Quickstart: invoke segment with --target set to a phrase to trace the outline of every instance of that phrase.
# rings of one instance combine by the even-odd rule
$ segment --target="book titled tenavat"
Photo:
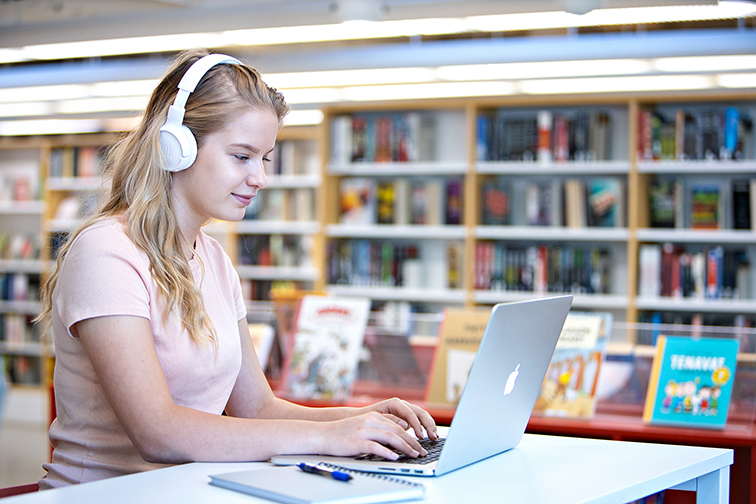
[[[717,429],[723,429],[726,423],[736,368],[738,348],[738,340],[723,338],[703,338],[658,336],[643,416],[646,423]]]

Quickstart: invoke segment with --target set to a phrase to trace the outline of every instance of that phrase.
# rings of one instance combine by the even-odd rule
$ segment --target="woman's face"
[[[243,218],[246,208],[259,191],[267,186],[265,167],[272,154],[278,129],[278,118],[272,110],[250,108],[229,121],[225,127],[207,136],[199,149],[196,161],[188,169],[173,174],[172,195],[180,225],[185,233],[196,233],[201,225],[211,218],[228,221],[237,221]]]

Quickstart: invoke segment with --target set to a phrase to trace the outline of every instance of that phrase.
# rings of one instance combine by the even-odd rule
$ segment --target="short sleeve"
[[[128,238],[118,224],[106,221],[89,228],[76,237],[64,258],[56,290],[55,304],[59,315],[70,335],[72,326],[78,322],[90,318],[115,315],[126,315],[143,317],[149,319],[152,282],[146,257],[140,253]]]

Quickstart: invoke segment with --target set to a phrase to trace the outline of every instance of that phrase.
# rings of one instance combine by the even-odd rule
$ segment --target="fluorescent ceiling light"
[[[321,110],[314,109],[310,110],[291,110],[284,120],[283,124],[286,126],[314,125],[322,123],[324,116],[323,112]]]
[[[89,84],[68,84],[24,87],[0,88],[0,103],[10,103],[26,101],[55,101],[73,99],[97,97],[140,96],[149,96],[159,81],[155,79],[93,83]]]
[[[514,87],[510,82],[469,82],[437,83],[350,87],[344,88],[341,92],[342,99],[348,101],[373,101],[419,99],[483,96],[496,96],[514,94]]]
[[[597,9],[582,15],[559,12],[547,12],[477,16],[462,18],[435,18],[373,22],[367,21],[336,24],[280,27],[166,35],[35,45],[0,49],[0,64],[34,60],[49,60],[177,51],[198,46],[213,48],[262,46],[329,41],[425,36],[472,32],[499,32],[625,24],[645,24],[684,21],[743,18],[756,15],[756,5],[750,3],[720,1],[718,5],[706,5],[609,9]]]
[[[756,87],[756,73],[743,73],[739,74],[731,74],[719,75],[716,77],[716,81],[719,86],[730,88],[752,88]]]
[[[636,74],[648,72],[651,68],[648,62],[637,59],[613,59],[605,60],[554,61],[471,65],[459,65],[439,67],[437,71],[438,77],[445,80],[461,81],[476,80],[509,80],[514,79],[609,75]]]
[[[16,103],[0,103],[0,117],[26,117],[52,115],[55,106],[49,102],[20,102]]]
[[[430,68],[408,67],[406,68],[389,68],[322,71],[280,73],[272,73],[263,75],[265,82],[273,87],[286,89],[310,87],[326,87],[379,84],[392,84],[434,81],[436,76],[434,70]]]
[[[718,56],[701,56],[658,58],[653,60],[652,64],[655,69],[666,72],[694,72],[717,71],[732,71],[756,69],[756,55],[722,55]]]
[[[518,84],[519,91],[526,94],[553,94],[576,93],[648,91],[705,89],[715,87],[715,80],[709,76],[686,75],[682,76],[677,75],[671,76],[657,76],[607,77],[587,78],[536,80],[529,80],[523,81]]]
[[[140,110],[145,110],[147,103],[147,97],[141,96],[127,96],[123,97],[93,98],[74,100],[65,100],[55,103],[56,112],[63,114],[78,114],[104,112],[116,112]]]
[[[278,89],[283,95],[287,103],[291,104],[314,103],[326,103],[337,102],[341,100],[340,94],[338,89],[330,88],[314,88],[310,89]]]

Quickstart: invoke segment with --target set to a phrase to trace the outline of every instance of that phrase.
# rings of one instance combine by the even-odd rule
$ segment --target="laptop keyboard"
[[[419,440],[420,445],[428,452],[426,456],[415,458],[410,457],[403,454],[395,462],[411,464],[422,464],[422,465],[434,462],[438,460],[444,444],[445,438],[435,440],[425,439]],[[386,461],[383,457],[371,454],[367,454],[356,457],[356,460],[367,461]],[[397,453],[401,453],[395,450]]]

